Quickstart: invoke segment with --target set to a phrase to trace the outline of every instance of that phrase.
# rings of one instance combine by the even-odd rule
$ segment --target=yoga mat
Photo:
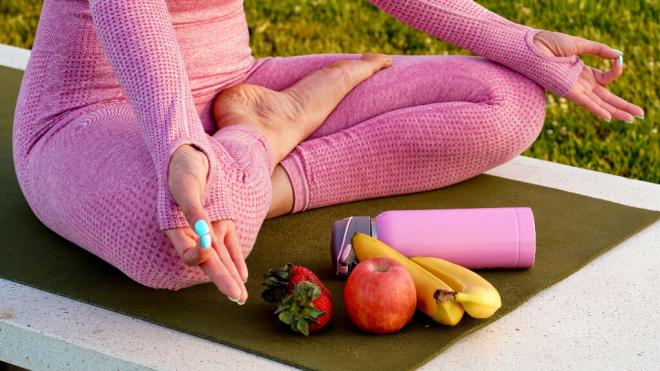
[[[411,369],[424,364],[462,336],[508,313],[535,294],[568,276],[602,253],[656,221],[660,212],[631,207],[558,190],[483,174],[452,186],[426,192],[354,202],[317,209],[265,221],[252,252],[247,259],[250,278],[247,284],[250,297],[243,307],[230,302],[210,283],[175,291],[153,289],[141,286],[110,265],[50,231],[31,212],[17,184],[11,158],[11,122],[22,71],[0,67],[0,79],[3,87],[0,91],[0,227],[0,277],[122,313],[251,352],[301,368],[325,370],[344,369]],[[494,207],[514,207],[531,206],[535,217],[537,237],[537,253],[535,266],[527,270],[498,270],[480,271],[501,293],[504,306],[489,320],[477,320],[466,315],[456,327],[439,325],[419,311],[401,332],[385,335],[374,335],[361,332],[352,326],[345,312],[342,297],[344,281],[334,277],[329,252],[330,232],[333,221],[352,215],[375,215],[384,210],[407,209]],[[304,265],[313,270],[327,285],[334,297],[335,314],[330,327],[307,338],[277,326],[271,315],[272,308],[260,299],[262,275],[271,267],[279,267],[287,262]]]

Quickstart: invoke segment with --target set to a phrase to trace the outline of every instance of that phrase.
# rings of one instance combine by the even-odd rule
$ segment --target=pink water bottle
[[[509,207],[502,208],[427,209],[423,210],[391,210],[382,212],[374,218],[367,216],[351,216],[335,222],[332,229],[331,244],[331,257],[338,276],[347,276],[358,262],[351,248],[351,240],[354,233],[361,232],[383,241],[406,257],[419,256],[428,256],[441,258],[472,269],[487,268],[529,268],[534,264],[536,235],[533,213],[530,207]]]

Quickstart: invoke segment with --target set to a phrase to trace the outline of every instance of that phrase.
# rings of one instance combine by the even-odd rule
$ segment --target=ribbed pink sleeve
[[[545,88],[560,96],[564,96],[576,82],[583,68],[583,63],[579,56],[563,57],[553,57],[542,53],[533,44],[533,36],[541,30],[514,23],[472,1],[463,0],[370,0],[368,1],[407,25],[506,66],[526,76]]]
[[[173,152],[182,144],[192,144],[205,153],[209,161],[209,173],[207,179],[207,191],[209,180],[213,178],[217,159],[212,153],[209,142],[194,104],[188,76],[165,0],[111,0],[90,0],[90,11],[100,45],[124,91],[140,123],[142,135],[156,168],[158,182],[157,205],[157,217],[161,230],[188,225],[182,212],[171,196],[168,186],[168,165]],[[227,214],[221,210],[214,215],[223,218],[221,214]],[[223,203],[216,203],[216,207],[223,207]]]

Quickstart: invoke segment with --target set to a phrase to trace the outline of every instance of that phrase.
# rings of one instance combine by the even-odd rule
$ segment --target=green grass
[[[610,123],[600,120],[584,108],[551,93],[547,94],[547,110],[544,130],[532,146],[523,155],[656,183],[660,183],[660,137],[656,123],[659,110],[658,47],[660,43],[660,1],[624,0],[620,1],[530,0],[501,1],[493,0],[479,0],[485,7],[513,21],[537,28],[563,32],[602,42],[624,52],[625,71],[623,75],[607,89],[645,109],[646,120],[636,120],[632,126],[615,120]],[[245,0],[245,9],[251,33],[251,45],[255,57],[274,56],[287,56],[317,53],[359,53],[370,51],[394,54],[465,54],[469,53],[402,24],[364,0],[279,0],[275,1]],[[31,48],[42,1],[0,0],[0,43]],[[582,56],[586,64],[603,69],[609,69],[609,63],[592,56]]]

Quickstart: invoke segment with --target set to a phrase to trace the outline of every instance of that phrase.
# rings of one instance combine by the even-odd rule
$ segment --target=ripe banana
[[[476,273],[462,266],[453,263],[446,260],[434,257],[411,257],[410,260],[414,262],[445,282],[456,292],[455,296],[455,300],[461,303],[467,313],[471,316],[477,318],[486,318],[491,316],[495,311],[501,307],[501,299],[497,289],[482,277]]]
[[[411,261],[403,255],[383,242],[363,233],[357,232],[352,238],[351,242],[353,250],[360,262],[373,257],[388,257],[398,261],[403,264],[411,275],[415,283],[417,295],[417,308],[439,323],[452,326],[458,323],[461,319],[464,313],[464,309],[454,298],[455,293],[450,286],[445,283],[440,279]]]

